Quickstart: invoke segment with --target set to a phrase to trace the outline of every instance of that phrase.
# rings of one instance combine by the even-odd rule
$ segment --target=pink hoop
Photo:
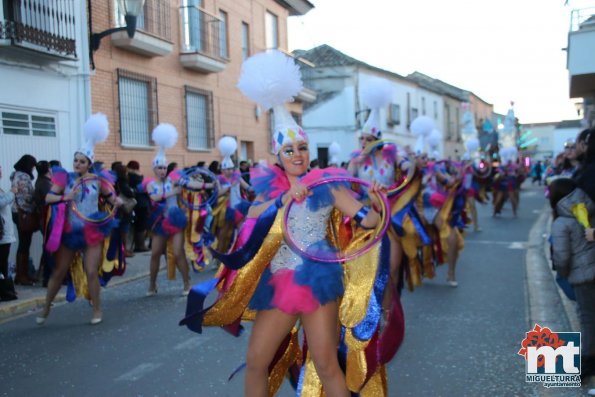
[[[382,222],[374,229],[379,230],[377,235],[365,246],[347,255],[341,255],[339,252],[335,258],[325,258],[317,257],[301,249],[293,240],[287,224],[291,207],[295,201],[292,197],[284,208],[283,225],[283,232],[285,241],[290,248],[301,256],[316,262],[328,263],[345,262],[366,253],[383,237],[387,230],[390,222],[389,209],[389,205],[387,197],[380,192],[376,192],[381,202],[382,211],[381,216]],[[360,179],[352,177],[330,177],[313,182],[306,186],[309,190],[324,184],[342,182],[353,183],[357,183],[369,188],[370,184]]]

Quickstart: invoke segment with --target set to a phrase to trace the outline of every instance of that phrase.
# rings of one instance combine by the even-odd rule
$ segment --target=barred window
[[[54,116],[46,116],[24,113],[11,112],[2,110],[0,123],[2,132],[2,134],[28,136],[56,137],[56,121]]]
[[[186,91],[185,95],[186,101],[186,116],[188,139],[188,148],[199,150],[213,148],[213,129],[214,131],[213,119],[212,93],[207,91],[186,86]]]
[[[121,142],[123,145],[142,146],[150,146],[150,131],[158,124],[157,105],[157,83],[155,78],[150,77],[127,71],[118,68],[119,105],[120,111],[120,126]]]

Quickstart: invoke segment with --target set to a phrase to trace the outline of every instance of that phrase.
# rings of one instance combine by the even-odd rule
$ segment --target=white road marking
[[[475,243],[478,244],[501,245],[506,245],[508,249],[526,249],[527,245],[527,242],[515,241],[507,241],[485,240],[467,240],[466,239],[465,244],[471,244]]]
[[[138,381],[146,375],[160,367],[163,364],[159,363],[145,363],[141,364],[132,370],[128,372],[123,374],[114,380],[116,381]]]

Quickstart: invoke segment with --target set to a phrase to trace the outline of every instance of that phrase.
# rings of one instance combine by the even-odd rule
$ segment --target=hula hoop
[[[403,191],[409,184],[414,179],[415,171],[415,166],[412,161],[408,157],[404,157],[410,164],[410,165],[407,171],[407,175],[401,178],[401,180],[399,184],[387,190],[387,196],[391,197]],[[362,150],[361,156],[369,156],[374,149],[379,146],[384,145],[394,145],[398,150],[399,146],[397,142],[384,139],[381,139],[368,143],[363,151]]]
[[[374,229],[377,235],[361,248],[342,256],[339,252],[334,258],[320,258],[305,251],[296,244],[293,239],[288,227],[289,212],[295,201],[292,197],[284,208],[283,221],[283,232],[285,241],[292,250],[301,256],[316,262],[329,263],[344,262],[359,256],[369,251],[381,239],[388,229],[390,218],[388,215],[389,205],[387,197],[380,192],[376,192],[377,197],[380,199],[381,207],[380,220]],[[369,188],[370,184],[360,179],[352,177],[331,177],[316,181],[306,186],[309,190],[328,183],[335,182],[357,183]]]
[[[181,171],[181,175],[185,178],[190,178],[193,176],[198,174],[210,178],[214,186],[212,189],[213,191],[206,200],[201,200],[201,203],[197,205],[190,204],[184,197],[184,193],[179,195],[179,201],[185,206],[190,209],[195,210],[203,209],[206,205],[210,205],[212,207],[216,204],[218,195],[218,190],[216,182],[218,179],[216,175],[209,170],[203,167],[193,167],[186,170]],[[194,189],[187,187],[183,187],[183,189],[188,191],[195,192],[199,192],[205,189],[204,188],[198,189]]]
[[[104,218],[97,219],[93,219],[88,217],[80,212],[76,206],[74,199],[70,203],[70,208],[75,216],[85,223],[90,224],[97,226],[101,226],[106,224],[115,218],[117,209],[114,205]],[[116,192],[114,187],[111,182],[104,177],[100,176],[91,176],[89,177],[79,177],[75,182],[71,190],[74,191],[80,186],[86,182],[99,181],[100,191],[102,186],[106,186],[112,195],[116,198]]]

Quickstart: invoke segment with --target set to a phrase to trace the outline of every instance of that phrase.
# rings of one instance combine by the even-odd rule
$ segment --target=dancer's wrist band
[[[353,217],[353,218],[358,225],[361,225],[361,223],[363,220],[368,214],[370,210],[370,207],[366,206],[364,206],[360,208],[360,209]]]

